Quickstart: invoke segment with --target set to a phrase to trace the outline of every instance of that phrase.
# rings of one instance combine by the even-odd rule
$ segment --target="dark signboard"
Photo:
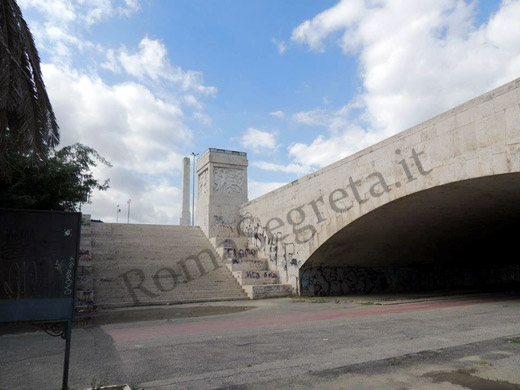
[[[35,321],[64,321],[71,320],[74,312],[74,294],[81,221],[81,213],[0,209],[0,322]]]

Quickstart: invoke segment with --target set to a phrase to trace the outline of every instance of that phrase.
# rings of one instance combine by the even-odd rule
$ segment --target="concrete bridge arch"
[[[284,281],[311,294],[334,294],[412,285],[433,286],[432,275],[450,281],[449,273],[456,274],[458,280],[476,267],[466,259],[478,258],[478,270],[466,279],[479,283],[487,278],[520,281],[519,261],[507,255],[519,233],[520,202],[520,78],[505,85],[392,137],[241,206],[240,215],[248,217],[243,230],[253,239],[263,237],[260,243],[273,269],[279,270]]]

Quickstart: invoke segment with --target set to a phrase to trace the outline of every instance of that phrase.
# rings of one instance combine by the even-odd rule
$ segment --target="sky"
[[[115,222],[117,204],[122,210],[119,219],[126,221],[127,199],[131,199],[131,223],[178,224],[180,215],[182,158],[193,153],[203,154],[209,147],[247,152],[250,200],[421,122],[520,76],[520,0],[418,0],[247,0],[17,0],[35,38],[41,59],[44,79],[61,131],[60,147],[78,142],[91,146],[112,163],[112,167],[97,166],[94,173],[98,179],[110,178],[110,190],[93,194],[92,203],[82,206],[82,211],[106,222]]]

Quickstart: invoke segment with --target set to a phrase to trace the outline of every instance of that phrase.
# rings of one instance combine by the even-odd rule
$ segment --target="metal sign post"
[[[68,390],[68,378],[69,370],[70,352],[71,336],[72,320],[71,322],[70,320],[66,322],[66,342],[65,349],[64,364],[63,373],[62,390]]]
[[[194,221],[195,213],[194,215],[195,199],[195,173],[196,165],[195,167],[196,157],[200,154],[192,152],[191,154],[193,157],[193,163],[192,182],[192,221],[191,225],[194,226]]]

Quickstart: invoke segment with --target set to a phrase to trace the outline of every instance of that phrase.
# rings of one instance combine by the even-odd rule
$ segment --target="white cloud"
[[[206,95],[214,95],[217,91],[216,87],[204,85],[202,72],[190,70],[185,71],[180,67],[171,65],[167,55],[167,51],[166,47],[161,41],[152,39],[146,37],[141,40],[138,51],[131,53],[124,46],[119,52],[117,57],[119,65],[130,75],[134,76],[140,79],[148,78],[154,81],[163,80],[169,81],[177,85],[184,91],[192,91]]]
[[[93,43],[86,39],[83,32],[93,25],[110,19],[114,17],[129,17],[140,9],[139,0],[18,0],[23,11],[30,9],[35,10],[41,17],[36,20],[28,20],[29,25],[36,38],[39,50],[45,49],[54,56],[56,61],[70,63],[73,51],[77,50],[81,52],[87,47],[96,47]]]
[[[133,14],[139,10],[140,9],[140,5],[139,0],[124,0],[124,5],[119,7],[118,8],[118,13],[121,15],[125,16],[129,16]]]
[[[269,115],[276,117],[280,119],[284,119],[285,118],[285,114],[282,110],[278,110],[276,111],[270,112]]]
[[[250,127],[245,132],[242,136],[240,140],[242,147],[247,148],[252,151],[256,153],[265,152],[274,152],[277,148],[276,141],[276,137],[275,133],[271,133],[263,131]]]
[[[182,101],[185,105],[193,107],[196,109],[200,110],[203,108],[203,104],[192,94],[186,94],[182,97]]]
[[[138,222],[177,223],[179,200],[177,194],[178,190],[167,178],[180,173],[183,154],[182,150],[187,148],[191,141],[191,131],[183,122],[184,114],[179,107],[155,97],[151,91],[142,85],[130,82],[113,85],[108,85],[96,75],[87,75],[52,64],[43,64],[42,69],[50,98],[61,129],[61,146],[77,142],[90,145],[113,164],[114,168],[96,167],[96,178],[111,178],[111,190],[94,194],[94,205],[85,207],[95,215],[107,219],[114,214],[115,205],[131,198],[136,208],[133,220]]]
[[[252,200],[258,197],[274,190],[281,187],[288,183],[278,182],[259,182],[252,180],[248,180],[248,190],[249,200]]]
[[[106,51],[106,61],[102,63],[101,64],[100,66],[105,69],[115,73],[120,73],[121,69],[118,63],[115,53],[113,49],[109,49],[107,50]]]
[[[37,10],[48,18],[54,20],[59,21],[66,24],[78,19],[78,14],[75,3],[69,0],[17,0],[21,8],[33,8]]]
[[[324,50],[323,40],[329,35],[334,32],[347,29],[356,22],[357,22],[365,10],[365,1],[361,0],[343,0],[333,7],[319,14],[311,20],[305,21],[292,32],[291,40],[301,43],[308,44],[311,49],[320,51]]]
[[[290,164],[277,164],[265,161],[254,161],[250,164],[261,169],[277,172],[291,173],[298,174],[306,174],[310,172],[310,167],[301,163],[297,164],[292,163]]]
[[[296,113],[291,116],[291,121],[298,124],[302,124],[313,127],[324,127],[334,133],[340,131],[345,130],[347,126],[349,126],[352,121],[350,118],[352,110],[363,106],[355,98],[353,101],[337,110],[326,110],[321,108],[317,108],[309,111],[301,111]]]
[[[83,23],[89,26],[111,18],[115,16],[129,16],[139,10],[140,6],[138,0],[64,0],[18,0],[20,6],[24,8],[34,8],[44,15],[49,19],[67,24],[73,22]]]
[[[138,172],[157,175],[171,172],[173,163],[181,156],[176,152],[178,143],[188,143],[191,138],[191,132],[183,122],[183,112],[179,107],[156,98],[151,91],[142,85],[130,82],[110,86],[96,76],[90,76],[50,64],[43,64],[42,68],[48,90],[61,130],[63,145],[79,140],[93,147],[115,163],[119,163]]]
[[[322,166],[373,142],[396,133],[515,78],[520,74],[520,1],[504,0],[496,13],[484,24],[476,26],[474,4],[459,0],[447,0],[414,2],[386,1],[343,0],[333,7],[304,22],[294,29],[291,39],[319,52],[325,50],[330,38],[340,35],[337,43],[344,53],[358,55],[363,90],[355,99],[362,112],[354,123],[347,121],[348,117],[319,109],[292,115],[293,121],[309,125],[326,127],[332,131],[331,135],[318,137],[310,145],[296,144],[290,147],[290,153],[298,162],[303,154],[316,166]],[[362,131],[353,131],[352,126],[362,125]],[[330,150],[335,150],[338,155],[331,159]],[[336,124],[331,123],[335,116]]]
[[[316,138],[311,144],[295,143],[289,147],[289,154],[295,163],[311,167],[323,167],[350,155],[379,141],[389,136],[387,132],[367,132],[355,125],[352,125],[341,132],[328,137],[321,135]]]
[[[110,175],[112,188],[105,192],[99,192],[95,194],[93,205],[85,204],[81,210],[85,213],[90,213],[94,219],[100,219],[105,222],[116,222],[116,206],[119,205],[121,210],[119,214],[119,223],[126,223],[127,219],[127,200],[131,198],[130,209],[130,223],[136,223],[169,224],[178,224],[179,220],[180,210],[177,206],[181,204],[181,194],[179,188],[171,185],[169,181],[163,179],[157,183],[150,183],[143,181],[135,180],[135,184],[130,188],[122,189],[121,183],[131,181],[133,175],[129,172],[124,172],[119,181],[114,171],[110,171]]]
[[[208,115],[204,113],[200,112],[195,112],[193,115],[194,119],[198,121],[200,123],[206,125],[211,125],[213,122],[212,118]]]
[[[274,38],[273,37],[272,42],[275,44],[280,55],[282,55],[286,52],[287,48],[287,46],[285,42],[283,41],[279,41]]]
[[[292,115],[291,119],[295,122],[300,124],[304,124],[310,126],[321,126],[325,127],[328,123],[329,117],[324,110],[320,109],[314,109],[314,110],[298,112]]]

